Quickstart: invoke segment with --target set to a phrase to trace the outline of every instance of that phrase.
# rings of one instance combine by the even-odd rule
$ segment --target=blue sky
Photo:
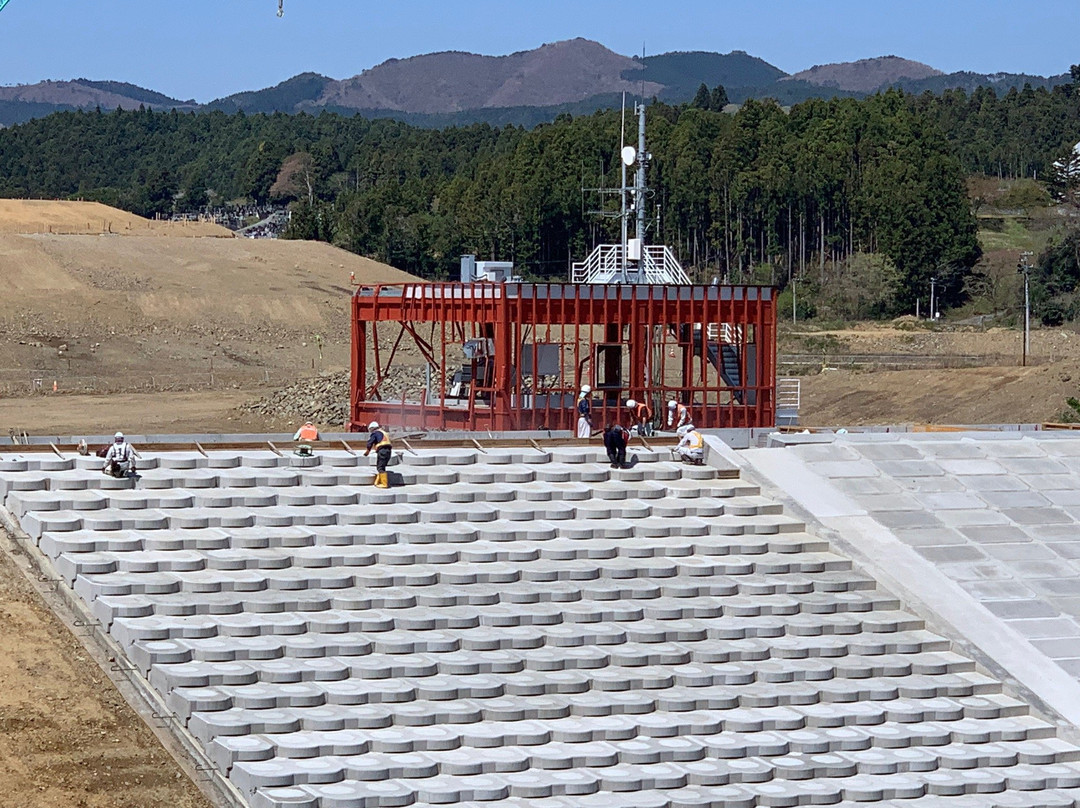
[[[351,76],[386,59],[442,50],[461,50],[498,55],[578,36],[594,39],[624,54],[678,50],[747,51],[791,73],[817,64],[892,54],[921,61],[945,71],[1020,72],[1048,75],[1065,72],[1080,59],[1077,37],[1077,0],[1031,0],[1024,4],[999,0],[896,0],[887,4],[872,0],[663,0],[650,4],[635,0],[476,0],[472,2],[413,0],[285,0],[286,17],[276,18],[276,0],[12,0],[0,16],[0,85],[79,77],[128,81],[180,98],[204,101],[242,90],[263,88],[309,69],[336,78]]]

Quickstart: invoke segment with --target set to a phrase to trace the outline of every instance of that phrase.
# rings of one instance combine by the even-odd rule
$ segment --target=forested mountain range
[[[566,113],[579,115],[617,106],[623,91],[674,104],[689,101],[701,84],[725,86],[729,100],[739,104],[749,98],[774,98],[786,105],[813,98],[860,97],[893,85],[912,93],[960,88],[970,92],[985,85],[1000,93],[1027,85],[1050,88],[1067,80],[1067,76],[1045,77],[1009,74],[985,75],[964,72],[945,75],[931,67],[892,56],[816,67],[791,75],[747,53],[676,52],[641,58],[620,55],[595,42],[578,38],[496,58],[454,51],[386,61],[353,77],[340,80],[305,72],[273,87],[236,94],[204,104],[176,99],[123,82],[79,79],[0,87],[0,125],[11,125],[60,110],[138,108],[263,113],[328,111],[371,118],[393,117],[419,126],[438,127],[478,122],[532,126]]]

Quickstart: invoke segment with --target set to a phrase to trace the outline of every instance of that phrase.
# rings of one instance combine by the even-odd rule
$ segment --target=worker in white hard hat
[[[389,488],[387,468],[392,452],[392,443],[385,429],[376,421],[372,421],[368,426],[369,435],[364,456],[368,456],[374,448],[376,452],[376,477],[373,485],[380,488]]]
[[[591,413],[592,407],[591,396],[592,390],[591,386],[587,384],[583,384],[580,389],[576,407],[578,415],[576,427],[576,438],[587,438],[591,437],[592,431],[592,424]]]
[[[704,461],[704,436],[691,425],[686,425],[678,429],[678,434],[681,442],[671,451],[685,462],[697,465],[702,465]]]
[[[651,409],[647,403],[639,402],[634,399],[628,399],[626,403],[626,408],[630,411],[631,419],[631,432],[640,436],[652,435],[652,419],[653,415]]]
[[[667,428],[677,430],[681,427],[692,424],[689,408],[676,400],[673,399],[668,402]]]
[[[117,478],[123,478],[136,473],[134,448],[127,442],[123,433],[118,431],[114,436],[114,442],[108,449],[104,457],[103,472]]]

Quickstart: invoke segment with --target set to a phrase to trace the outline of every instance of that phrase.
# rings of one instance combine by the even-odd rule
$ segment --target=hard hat
[[[118,431],[119,432],[116,432],[114,436],[114,440],[119,441],[123,441],[124,437],[123,433]]]
[[[672,400],[668,402],[668,408],[672,410],[674,410],[678,407],[678,402],[676,400]]]
[[[581,386],[580,391],[587,394],[592,392],[592,389],[590,385],[585,384]]]
[[[683,437],[693,429],[693,425],[685,425],[678,428],[677,433],[680,437]]]
[[[368,426],[368,431],[372,431],[376,430],[380,428],[380,424],[376,421],[372,421]]]
[[[629,408],[632,408],[637,406],[637,404],[636,400],[632,399],[628,399],[625,406]]]

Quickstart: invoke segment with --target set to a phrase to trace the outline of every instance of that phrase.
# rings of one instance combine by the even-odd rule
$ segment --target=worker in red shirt
[[[646,436],[652,434],[652,420],[653,414],[650,407],[644,402],[639,402],[633,399],[629,399],[626,403],[626,407],[630,411],[631,417],[631,431],[638,435]]]

